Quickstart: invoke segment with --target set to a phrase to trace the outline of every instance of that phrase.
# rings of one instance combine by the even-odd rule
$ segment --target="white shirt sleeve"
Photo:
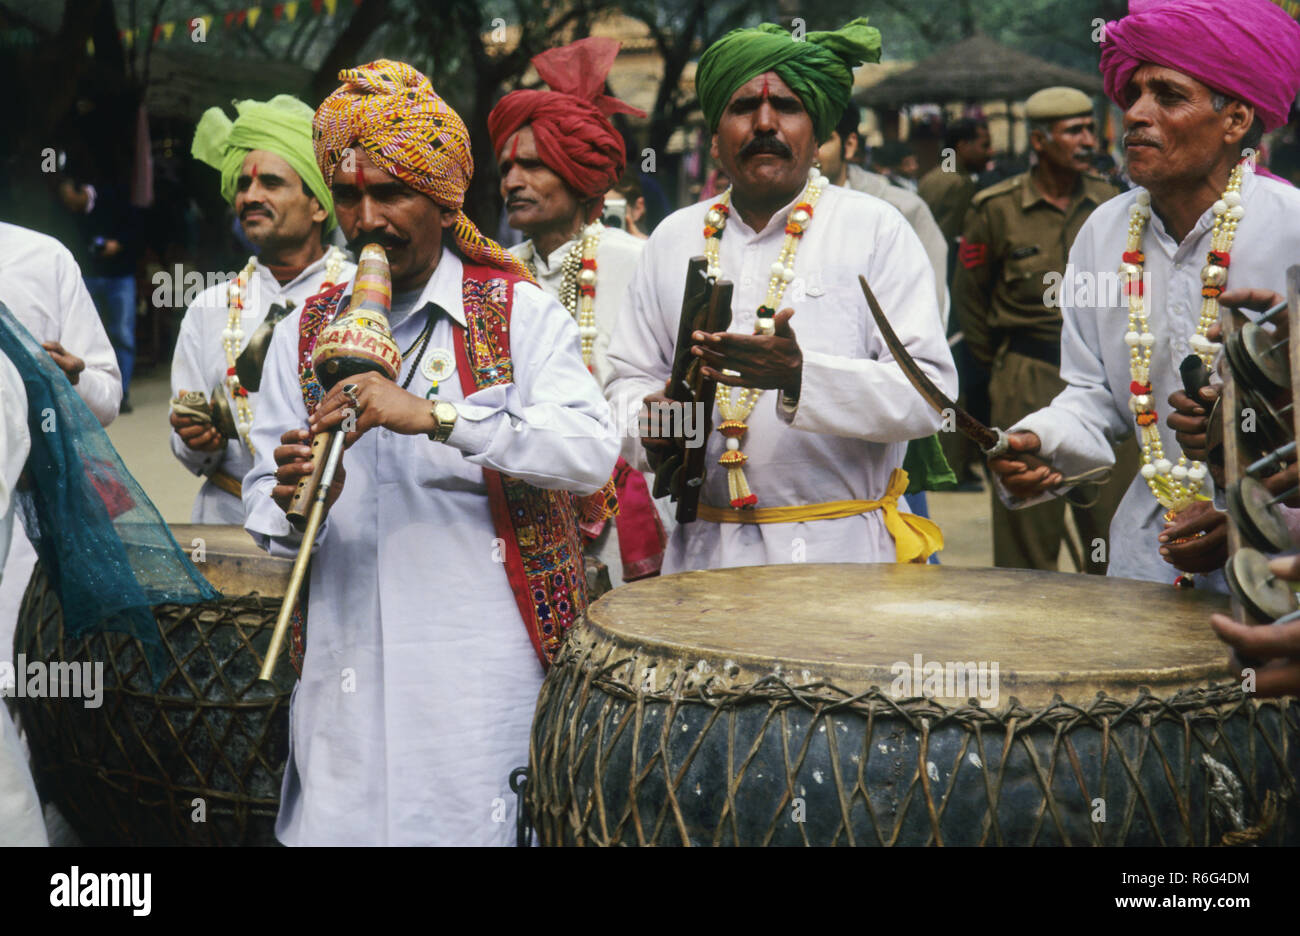
[[[478,390],[457,405],[458,419],[446,443],[460,450],[471,463],[490,468],[545,489],[569,490],[584,495],[600,490],[612,474],[618,454],[618,441],[608,406],[582,360],[577,326],[559,303],[533,285],[524,283],[515,286],[511,324],[511,352],[515,381]]]
[[[772,393],[779,416],[797,430],[883,443],[902,442],[930,435],[940,427],[942,417],[911,385],[876,329],[863,296],[860,305],[866,321],[866,358],[805,350],[798,406],[792,411],[782,405],[780,393]],[[889,225],[883,227],[864,275],[900,342],[925,374],[946,396],[957,396],[957,372],[940,322],[930,263],[917,236],[896,211]],[[789,323],[798,339],[800,320],[796,313]]]
[[[274,452],[284,432],[296,428],[307,429],[308,415],[299,384],[296,356],[298,343],[298,316],[292,314],[275,329],[267,354],[250,439],[256,452],[251,469],[243,479],[242,492],[246,529],[261,548],[276,556],[295,557],[302,535],[292,527],[282,509],[272,500],[271,493],[276,484]],[[316,548],[325,539],[329,526],[327,515],[316,540]]]
[[[121,376],[114,351],[92,299],[83,282],[79,268],[67,250],[55,254],[55,271],[59,313],[61,317],[59,341],[65,349],[85,362],[85,368],[79,376],[75,389],[102,425],[107,426],[118,414],[122,396]]]
[[[204,317],[217,314],[216,310],[203,304],[203,295],[187,309],[179,328],[172,365],[171,386],[173,399],[182,391],[198,391],[208,394],[213,388],[213,376],[204,372]],[[220,467],[226,455],[226,445],[215,451],[206,452],[193,450],[183,442],[176,429],[170,431],[171,449],[179,461],[192,473],[198,475],[209,475]]]
[[[1063,319],[1060,375],[1067,385],[1048,406],[1025,417],[1009,430],[1034,432],[1041,441],[1040,454],[1066,477],[1114,464],[1114,446],[1134,432],[1131,414],[1119,407],[1109,385],[1100,349],[1102,340],[1097,327],[1098,311],[1095,307],[1078,308],[1065,302],[1062,308]],[[1097,266],[1086,245],[1077,240],[1070,253],[1068,269],[1094,270]],[[1013,497],[1000,482],[996,482],[999,495],[1009,507],[1029,506],[1047,500],[1053,493],[1022,501]]]
[[[0,572],[4,567],[9,546],[13,518],[15,489],[30,450],[30,440],[27,416],[28,404],[24,386],[19,373],[7,356],[0,354]]]

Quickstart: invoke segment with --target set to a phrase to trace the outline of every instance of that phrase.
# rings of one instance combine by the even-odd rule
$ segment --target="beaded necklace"
[[[236,371],[236,360],[242,350],[243,329],[242,324],[243,301],[257,265],[256,257],[250,257],[248,262],[228,288],[228,323],[222,334],[222,341],[228,366],[224,384],[235,407],[235,420],[240,437],[250,456],[256,454],[249,437],[253,418],[247,390],[241,386]],[[346,256],[332,245],[327,251],[325,280],[321,285],[321,289],[329,288],[338,281]]]
[[[718,460],[727,469],[730,505],[737,509],[753,508],[759,499],[750,489],[743,470],[747,456],[739,450],[748,427],[746,421],[765,390],[759,388],[734,388],[718,384],[716,400],[722,421],[716,429],[725,439],[726,449]],[[809,173],[809,180],[798,203],[792,209],[785,227],[786,236],[778,259],[772,264],[765,302],[757,308],[755,334],[770,335],[774,333],[774,316],[787,285],[795,278],[794,264],[800,241],[813,216],[815,207],[827,181],[815,166]],[[706,214],[704,232],[707,275],[714,281],[721,276],[719,256],[721,236],[730,212],[729,203],[732,189],[728,188]]]
[[[1169,509],[1168,518],[1198,500],[1208,499],[1201,492],[1207,469],[1200,461],[1189,462],[1181,453],[1175,465],[1164,455],[1152,393],[1149,368],[1156,339],[1149,328],[1142,287],[1144,256],[1140,246],[1145,227],[1151,213],[1149,192],[1140,191],[1130,214],[1127,244],[1119,271],[1129,303],[1129,328],[1124,341],[1130,349],[1131,394],[1130,401],[1142,447],[1141,475],[1161,505]],[[1212,366],[1218,345],[1208,340],[1205,333],[1218,320],[1220,296],[1226,283],[1230,252],[1238,224],[1245,214],[1240,191],[1245,163],[1239,163],[1232,171],[1225,193],[1213,205],[1215,218],[1206,265],[1201,272],[1203,299],[1196,333],[1188,340],[1193,350],[1207,366]]]
[[[596,253],[603,227],[598,221],[585,226],[563,260],[561,266],[560,302],[577,322],[580,336],[582,357],[589,372],[592,368],[592,358],[597,330],[594,310],[597,276]],[[538,278],[535,248],[524,263],[534,277]]]

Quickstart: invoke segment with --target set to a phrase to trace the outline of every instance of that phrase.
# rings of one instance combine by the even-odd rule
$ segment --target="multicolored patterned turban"
[[[377,167],[456,214],[452,232],[456,244],[468,259],[531,279],[525,267],[497,243],[482,235],[461,209],[473,172],[469,135],[461,117],[438,96],[426,77],[408,64],[384,59],[338,72],[343,85],[325,99],[315,113],[312,130],[315,155],[325,182],[330,185],[348,147],[360,145]]]
[[[1144,0],[1132,0],[1128,17],[1105,24],[1100,66],[1106,95],[1120,107],[1127,107],[1124,90],[1134,72],[1145,62],[1171,68],[1192,77],[1215,90],[1253,105],[1266,131],[1285,125],[1300,86],[1300,24],[1270,0]]]
[[[603,37],[591,37],[535,55],[531,62],[551,90],[518,90],[506,95],[487,117],[495,153],[501,158],[504,143],[521,127],[530,125],[541,162],[561,177],[580,198],[587,199],[603,195],[618,181],[626,165],[625,142],[607,117],[617,112],[645,117],[642,111],[603,93],[606,78],[621,45],[617,40]]]
[[[859,64],[880,61],[881,39],[879,31],[867,25],[868,19],[859,16],[836,31],[808,32],[800,41],[782,27],[767,22],[753,29],[734,29],[713,44],[701,55],[695,77],[697,96],[711,130],[716,130],[724,109],[737,89],[759,74],[773,70],[800,99],[810,115],[818,141],[828,140],[849,101],[853,82],[852,68]]]
[[[323,178],[313,155],[312,140],[313,111],[307,104],[289,95],[278,95],[266,102],[247,100],[234,102],[239,116],[233,123],[219,107],[209,108],[200,118],[191,149],[192,156],[221,172],[223,198],[233,205],[243,160],[252,150],[265,150],[283,158],[302,179],[311,193],[329,214],[325,224],[325,231],[332,230],[336,223],[330,188]]]

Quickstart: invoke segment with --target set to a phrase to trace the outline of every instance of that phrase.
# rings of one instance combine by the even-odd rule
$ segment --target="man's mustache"
[[[739,158],[746,159],[759,154],[769,154],[792,159],[793,153],[789,146],[773,136],[759,136],[746,143],[740,150],[738,154]]]
[[[1155,139],[1138,134],[1129,134],[1124,136],[1124,143],[1125,147],[1136,145],[1148,145],[1158,149],[1161,148],[1160,143]]]
[[[249,214],[253,212],[259,212],[264,213],[269,219],[274,217],[272,210],[267,206],[261,203],[248,203],[242,210],[240,216],[241,221],[246,219]]]
[[[409,240],[382,232],[369,232],[358,236],[348,241],[347,245],[349,250],[355,255],[359,255],[362,248],[371,243],[376,244],[387,249],[394,249],[402,247],[409,243]]]

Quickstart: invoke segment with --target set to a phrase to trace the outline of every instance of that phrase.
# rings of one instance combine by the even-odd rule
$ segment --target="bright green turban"
[[[312,140],[313,109],[296,98],[282,93],[265,102],[250,100],[233,102],[239,116],[233,123],[219,107],[209,108],[202,116],[198,124],[191,150],[193,157],[221,171],[222,180],[221,193],[227,202],[233,203],[243,161],[251,150],[265,150],[281,157],[296,171],[316,200],[330,213],[324,225],[327,232],[336,225],[332,197],[316,162]]]
[[[695,77],[697,96],[711,130],[716,130],[726,105],[738,88],[760,73],[774,70],[800,99],[811,117],[818,142],[828,140],[850,99],[853,81],[852,68],[859,64],[879,61],[881,52],[880,31],[867,25],[867,19],[859,16],[836,31],[809,32],[799,41],[783,28],[769,22],[752,29],[734,29],[709,47],[700,58]]]

